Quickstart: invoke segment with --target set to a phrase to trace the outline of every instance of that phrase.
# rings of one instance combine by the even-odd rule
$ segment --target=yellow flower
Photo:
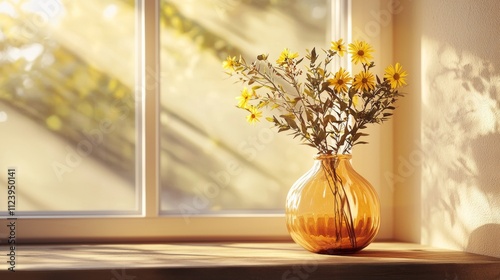
[[[331,44],[331,50],[336,51],[339,56],[342,57],[343,57],[346,51],[346,48],[344,44],[343,39],[339,39],[338,41],[332,41]]]
[[[352,79],[349,74],[350,73],[346,71],[342,68],[341,67],[337,73],[336,72],[333,79],[329,79],[328,81],[330,85],[333,85],[336,92],[347,92],[348,88],[347,86],[352,80]]]
[[[279,58],[277,59],[276,63],[280,65],[282,65],[286,63],[290,60],[298,57],[298,53],[291,53],[288,48],[285,48],[281,53]]]
[[[228,56],[226,60],[222,63],[223,68],[229,70],[234,70],[234,68],[238,63],[235,56],[231,57],[232,56]]]
[[[365,63],[369,63],[369,60],[374,58],[371,54],[374,51],[372,47],[367,43],[363,41],[356,41],[353,43],[349,44],[349,53],[352,57],[352,61],[355,64],[360,63],[358,62]]]
[[[407,72],[403,70],[400,64],[396,63],[394,66],[390,65],[385,70],[384,78],[385,78],[390,82],[391,88],[396,89],[394,88],[400,87],[404,85],[406,85],[405,77],[407,76]]]
[[[352,104],[355,106],[353,107],[357,107],[359,103],[360,98],[358,94],[355,94],[352,98]]]
[[[367,72],[363,71],[356,75],[355,74],[353,85],[356,90],[360,90],[367,91],[374,89],[375,85],[375,80],[374,76],[371,72],[365,71]]]
[[[247,121],[251,124],[255,124],[258,120],[259,122],[259,118],[262,117],[262,112],[260,111],[258,111],[258,109],[251,105],[251,106],[246,109],[250,112],[250,115],[247,116]]]
[[[248,102],[251,98],[254,95],[249,93],[247,88],[245,87],[242,91],[240,96],[236,97],[237,101],[238,99],[238,105],[236,105],[240,108],[245,108],[248,106]]]

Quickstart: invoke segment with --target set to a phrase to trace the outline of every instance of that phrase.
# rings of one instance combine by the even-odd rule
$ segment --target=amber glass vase
[[[313,167],[292,186],[288,194],[286,204],[286,221],[288,230],[295,242],[311,252],[326,254],[345,254],[357,252],[371,243],[379,230],[380,222],[380,208],[378,196],[370,183],[355,171],[350,163],[351,155],[320,155],[315,158]]]

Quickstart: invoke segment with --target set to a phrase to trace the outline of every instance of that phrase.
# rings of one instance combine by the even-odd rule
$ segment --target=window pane
[[[221,62],[229,55],[234,56],[242,54],[248,62],[254,60],[258,54],[267,53],[276,58],[285,46],[304,55],[304,49],[329,47],[330,0],[274,0],[209,0],[205,1],[165,0],[161,2],[161,131],[161,209],[163,213],[195,214],[229,212],[263,212],[282,211],[287,191],[296,179],[310,168],[315,151],[300,144],[287,135],[278,134],[265,120],[254,127],[246,124],[244,111],[236,109],[236,97],[241,93],[242,85],[228,79],[221,66]]]
[[[34,1],[0,1],[0,127],[2,134],[0,145],[2,152],[0,163],[0,179],[5,187],[8,167],[15,167],[17,171],[17,210],[34,215],[72,214],[82,210],[84,214],[101,213],[132,213],[139,209],[139,193],[136,171],[136,136],[138,132],[134,89],[136,85],[136,10],[135,1],[103,0],[69,1],[54,0]],[[4,198],[0,202],[1,212],[7,209],[6,202]],[[0,198],[7,194],[6,188],[1,187]]]

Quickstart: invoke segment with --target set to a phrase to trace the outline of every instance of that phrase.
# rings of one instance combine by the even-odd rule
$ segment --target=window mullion
[[[160,92],[159,75],[159,37],[158,33],[159,25],[158,14],[159,4],[157,0],[144,0],[140,2],[141,10],[141,20],[142,24],[141,35],[142,44],[141,53],[141,82],[143,117],[143,123],[144,133],[142,133],[143,139],[143,181],[144,186],[143,203],[143,214],[147,217],[154,217],[158,216],[159,210],[159,184],[158,175],[159,159],[158,161],[159,149],[158,133],[159,129],[159,96]]]
[[[338,40],[342,38],[344,41],[348,43],[352,41],[351,34],[352,25],[351,20],[351,0],[334,0],[331,4],[331,21],[331,40]],[[349,61],[347,55],[342,58],[334,61],[332,65],[332,69],[337,69],[341,67],[351,72],[352,65]]]

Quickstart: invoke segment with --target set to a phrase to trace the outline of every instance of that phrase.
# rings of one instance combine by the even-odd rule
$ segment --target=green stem
[[[334,198],[334,218],[336,229],[336,236],[337,240],[340,240],[340,244],[342,244],[342,222],[344,219],[346,228],[347,228],[348,236],[352,248],[355,248],[357,246],[355,229],[354,228],[354,219],[353,221],[349,200],[346,194],[342,179],[337,173],[336,168],[339,163],[339,159],[336,158],[332,160],[328,159],[322,159],[322,167],[325,172],[325,176],[327,176],[327,180],[329,188]],[[333,182],[333,187],[330,181],[331,179]]]
[[[254,80],[261,85],[266,86],[272,85],[271,86],[281,97],[284,101],[284,105],[287,111],[291,112],[302,124],[306,125],[306,123],[302,116],[302,114],[300,111],[298,112],[290,105],[286,98],[286,92],[282,92],[278,86],[275,83],[272,77],[268,73],[264,73],[260,71],[260,69],[255,68],[254,70],[260,77],[264,79],[264,81],[257,79]],[[306,137],[306,134],[300,129],[293,129],[301,135],[303,139],[316,146],[320,151],[322,147],[317,147],[316,145],[310,138]],[[269,65],[271,72],[277,73],[277,69]],[[245,70],[248,70],[249,68],[245,66]],[[283,75],[280,77],[284,79]]]

